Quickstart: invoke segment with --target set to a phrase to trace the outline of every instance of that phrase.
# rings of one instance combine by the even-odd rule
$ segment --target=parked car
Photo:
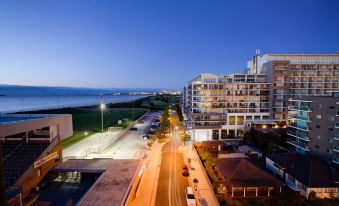
[[[143,135],[143,139],[149,139],[150,137],[150,136],[146,134],[147,135]]]
[[[182,175],[186,177],[189,176],[189,170],[187,169],[182,169]]]
[[[196,206],[196,202],[192,187],[186,187],[185,191],[186,197],[186,201],[188,206]]]
[[[130,130],[138,130],[138,128],[137,127],[134,127],[130,128]]]
[[[188,170],[188,168],[187,164],[184,163],[182,166],[182,169],[184,169]]]

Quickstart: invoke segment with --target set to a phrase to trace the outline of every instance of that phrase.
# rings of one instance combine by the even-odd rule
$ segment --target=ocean
[[[151,96],[148,94],[127,94],[130,92],[139,92],[144,90],[138,89],[133,90],[121,89],[97,89],[75,88],[34,87],[0,85],[0,113],[6,113],[26,111],[33,111],[45,109],[55,109],[69,107],[75,107],[95,105],[102,103],[112,103],[132,101],[141,98]],[[120,95],[111,95],[114,93],[120,93]],[[150,90],[146,90],[146,92],[151,92]]]

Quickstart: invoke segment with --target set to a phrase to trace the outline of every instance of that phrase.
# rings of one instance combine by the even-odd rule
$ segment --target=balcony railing
[[[290,123],[292,122],[288,123],[288,126],[293,128],[300,129],[306,131],[310,131],[310,128],[306,126],[307,127],[299,125],[298,125],[295,123]]]
[[[305,133],[297,131],[287,131],[287,135],[289,135],[296,138],[300,139],[304,141],[310,141],[309,137]]]
[[[292,106],[288,106],[289,111],[290,110],[294,110],[307,111],[311,111],[311,108],[309,107],[302,107]]]
[[[301,141],[297,141],[294,139],[289,139],[288,138],[287,143],[299,148],[304,150],[306,151],[310,151],[310,147],[306,144],[299,142]]]
[[[334,157],[333,160],[333,162],[339,165],[339,158],[338,157]]]
[[[333,149],[333,151],[338,152],[339,152],[339,146],[337,145],[335,145]]]
[[[293,114],[289,114],[288,117],[289,118],[301,120],[311,122],[309,117],[305,117],[300,115]]]

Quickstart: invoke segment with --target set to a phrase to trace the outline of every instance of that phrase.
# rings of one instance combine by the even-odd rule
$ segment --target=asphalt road
[[[182,152],[179,152],[178,149],[180,142],[179,137],[175,129],[172,133],[172,139],[163,146],[162,153],[162,158],[159,178],[156,199],[155,206],[186,206],[185,189],[188,185],[188,181],[186,176],[185,178],[181,173],[181,169],[183,162],[183,156]]]

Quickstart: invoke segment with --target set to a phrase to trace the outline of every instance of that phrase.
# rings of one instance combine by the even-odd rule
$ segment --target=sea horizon
[[[97,105],[104,102],[105,104],[112,103],[126,102],[133,101],[140,98],[149,96],[154,94],[158,90],[128,89],[93,89],[62,87],[52,87],[8,86],[0,86],[0,113],[11,113],[33,111],[53,109],[60,109],[70,107],[79,107]]]

